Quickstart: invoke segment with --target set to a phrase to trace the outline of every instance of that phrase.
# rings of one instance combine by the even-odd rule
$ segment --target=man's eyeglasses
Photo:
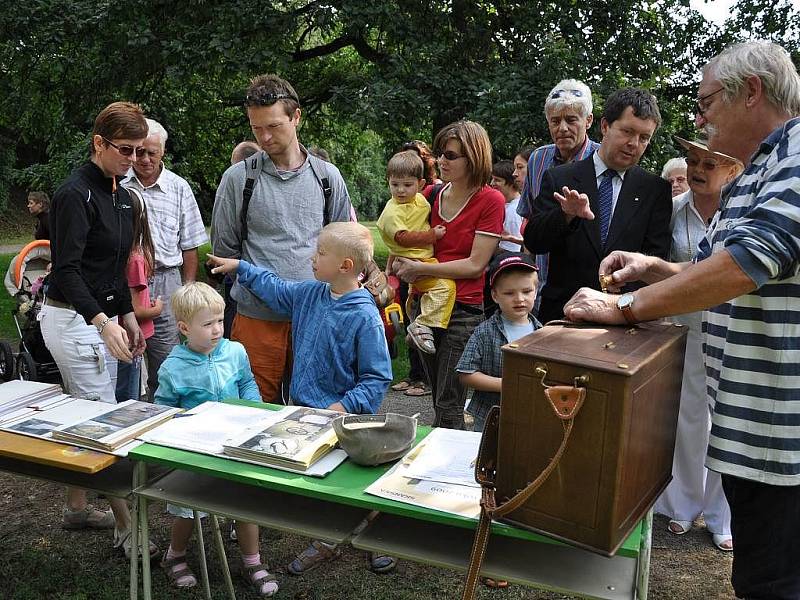
[[[567,90],[563,89],[558,89],[551,94],[550,99],[555,99],[559,98],[568,94],[568,93],[578,98],[583,97],[583,91],[576,89]]]
[[[439,153],[439,159],[443,158],[449,161],[454,161],[465,157],[465,155],[460,155],[452,151],[444,151]]]
[[[116,144],[113,142],[102,136],[101,137],[106,143],[114,148],[123,156],[128,157],[134,154],[134,152],[137,157],[144,156],[147,152],[143,146],[135,147],[126,144],[120,145]]]
[[[245,102],[245,106],[270,106],[281,100],[285,99],[292,100],[299,105],[299,99],[294,95],[283,93],[273,93],[254,94],[247,94]]]
[[[695,104],[695,110],[696,114],[702,117],[709,108],[710,104],[706,104],[706,100],[724,90],[721,86],[718,90],[697,98]]]

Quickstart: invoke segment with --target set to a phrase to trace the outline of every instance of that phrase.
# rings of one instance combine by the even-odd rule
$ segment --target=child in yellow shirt
[[[423,163],[418,154],[412,151],[406,151],[394,154],[387,166],[387,177],[391,196],[377,222],[377,227],[390,252],[386,269],[387,277],[391,272],[395,257],[401,257],[429,262],[437,262],[433,255],[433,243],[445,235],[446,229],[442,224],[432,229],[429,224],[430,204],[420,192],[425,184]],[[426,277],[413,282],[409,297],[414,293],[420,293],[420,313],[407,329],[408,335],[416,346],[424,352],[431,354],[435,353],[432,327],[447,328],[455,300],[456,288],[452,279]]]

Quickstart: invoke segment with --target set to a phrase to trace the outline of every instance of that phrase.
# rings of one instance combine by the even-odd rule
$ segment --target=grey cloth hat
[[[332,424],[340,445],[354,462],[366,466],[373,466],[396,460],[404,455],[410,448],[416,436],[417,418],[393,413],[381,415],[346,415],[336,418]]]

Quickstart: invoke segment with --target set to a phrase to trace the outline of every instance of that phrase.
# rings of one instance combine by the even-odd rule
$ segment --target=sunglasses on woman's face
[[[686,158],[687,165],[694,167],[701,165],[704,171],[712,171],[721,165],[717,162],[711,159],[701,159],[694,157],[690,156]]]
[[[452,151],[446,150],[448,151],[443,151],[439,153],[439,159],[443,158],[449,161],[454,161],[465,157],[465,155],[460,155]]]
[[[145,155],[147,151],[144,146],[134,147],[126,144],[120,145],[116,144],[113,142],[102,136],[101,136],[104,141],[109,145],[116,149],[122,156],[129,157],[135,154],[137,157]]]

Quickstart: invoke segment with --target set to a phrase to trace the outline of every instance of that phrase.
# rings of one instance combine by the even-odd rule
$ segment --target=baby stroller
[[[7,381],[15,377],[25,380],[60,383],[61,379],[57,366],[46,347],[42,336],[38,317],[43,301],[42,281],[47,271],[47,267],[51,260],[49,240],[37,240],[28,244],[12,259],[5,277],[4,284],[10,295],[16,299],[16,305],[11,312],[19,334],[19,351],[15,358],[9,343],[0,342],[0,380]]]

